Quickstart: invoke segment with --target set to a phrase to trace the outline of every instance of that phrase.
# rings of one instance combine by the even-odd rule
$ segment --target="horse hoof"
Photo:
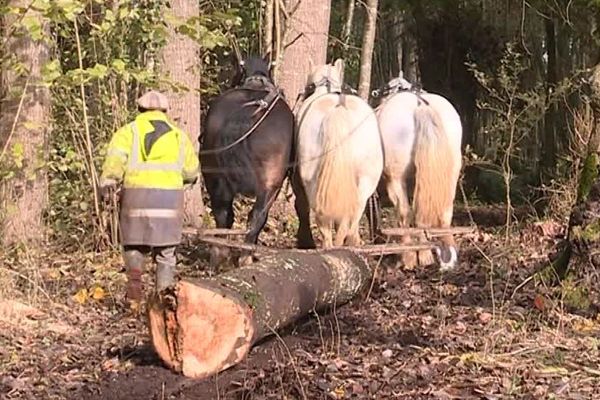
[[[435,259],[432,251],[430,250],[425,250],[423,251],[419,251],[418,253],[419,265],[422,266],[429,266],[434,264],[435,263]]]
[[[210,264],[211,269],[215,269],[226,260],[229,255],[229,249],[223,248],[216,246],[212,246],[209,251],[210,257],[209,266]]]
[[[252,255],[243,255],[245,256],[240,256],[238,260],[238,266],[240,267],[247,266],[253,263],[254,261]]]
[[[403,265],[405,269],[413,270],[417,265],[417,255],[416,253],[411,251],[412,252],[406,252],[402,254],[401,259]]]
[[[456,248],[454,246],[450,246],[445,248],[436,248],[436,253],[440,267],[440,271],[444,272],[452,270],[456,265],[458,260],[458,256]]]

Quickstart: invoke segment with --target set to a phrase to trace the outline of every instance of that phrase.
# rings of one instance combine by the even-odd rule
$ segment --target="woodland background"
[[[0,390],[13,397],[69,398],[65,392],[106,382],[90,398],[150,397],[169,386],[182,398],[211,390],[237,398],[343,398],[350,393],[381,398],[454,398],[486,393],[497,398],[579,398],[598,393],[598,325],[600,245],[600,187],[597,182],[600,104],[600,0],[75,0],[0,0],[0,328]],[[166,373],[142,346],[143,321],[123,319],[119,304],[123,287],[115,228],[116,204],[102,203],[97,190],[99,171],[111,134],[136,114],[135,99],[150,86],[168,92],[173,108],[169,115],[197,142],[208,101],[228,85],[239,57],[267,53],[275,63],[274,76],[292,106],[304,85],[309,66],[344,57],[346,82],[365,96],[403,71],[404,77],[425,89],[446,96],[456,107],[464,124],[464,166],[457,198],[457,225],[479,224],[477,236],[463,240],[461,268],[447,281],[428,271],[404,272],[391,269],[375,278],[371,300],[301,326],[297,342],[271,342],[264,351],[272,355],[251,357],[249,363],[222,378],[222,386],[182,383]],[[283,196],[261,239],[267,244],[290,246],[297,223],[288,199]],[[187,222],[195,226],[213,224],[201,185],[186,198]],[[183,246],[181,274],[206,274],[202,249]],[[103,379],[109,373],[123,373],[121,381]],[[364,382],[354,376],[353,367],[364,376]]]
[[[47,239],[94,249],[107,239],[102,231],[107,224],[96,189],[98,170],[110,135],[135,114],[134,99],[147,86],[170,90],[174,108],[171,114],[195,140],[200,135],[202,114],[208,100],[226,86],[233,71],[234,55],[269,54],[277,63],[274,73],[292,105],[304,84],[308,57],[316,63],[342,56],[346,61],[346,83],[358,88],[367,8],[360,2],[307,0],[300,1],[200,1],[182,0],[98,1],[60,0],[2,1],[3,37],[0,50],[2,73],[0,195],[3,242],[7,244]],[[474,201],[529,203],[541,214],[548,212],[549,196],[560,191],[567,197],[575,192],[571,188],[586,127],[576,126],[590,120],[584,83],[599,59],[597,21],[600,3],[596,1],[381,1],[377,4],[376,36],[370,76],[372,90],[403,71],[405,77],[427,90],[447,96],[457,108],[464,122],[465,182],[467,193]],[[198,206],[190,216],[202,211]]]

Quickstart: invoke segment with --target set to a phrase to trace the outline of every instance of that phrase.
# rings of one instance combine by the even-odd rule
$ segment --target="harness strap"
[[[257,108],[252,115],[253,117],[263,110],[267,109],[273,102],[281,96],[281,92],[277,88],[273,86],[262,99],[253,100],[242,104],[242,107],[253,106],[257,106]]]
[[[199,154],[205,155],[208,154],[215,154],[223,152],[229,150],[243,141],[247,138],[253,133],[269,114],[274,107],[277,103],[280,98],[282,98],[280,93],[281,92],[277,91],[275,96],[268,106],[266,110],[256,123],[243,135],[235,141],[225,146],[213,149],[207,150],[200,150]],[[243,106],[250,105],[260,100],[255,100],[250,102],[244,103]],[[259,107],[253,114],[253,116],[263,109]],[[264,99],[260,99],[263,101],[264,103]]]
[[[381,97],[387,96],[393,94],[404,92],[412,93],[417,97],[418,101],[423,103],[428,106],[430,104],[427,100],[422,97],[422,93],[426,93],[421,87],[410,84],[406,81],[402,79],[398,80],[394,79],[392,85],[387,84],[382,87],[371,92],[372,96],[376,98]]]
[[[299,92],[296,98],[294,105],[292,109],[295,115],[297,106],[300,101],[309,97],[317,88],[322,86],[326,86],[327,90],[327,94],[340,94],[339,104],[345,104],[345,95],[348,93],[352,95],[357,95],[358,91],[346,83],[342,83],[341,87],[340,89],[332,90],[331,85],[331,80],[327,77],[323,77],[321,80],[308,84],[303,91]]]

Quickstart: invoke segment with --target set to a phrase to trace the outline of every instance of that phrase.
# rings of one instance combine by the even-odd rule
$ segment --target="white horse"
[[[300,247],[313,247],[314,243],[310,229],[310,211],[314,212],[316,223],[323,237],[323,247],[360,244],[359,223],[368,199],[375,191],[383,169],[383,149],[376,116],[369,104],[357,96],[342,93],[343,62],[339,58],[335,63],[313,68],[308,80],[305,100],[297,113],[297,132],[296,169],[293,180],[296,197],[296,209],[299,219],[298,243]],[[336,227],[337,231],[334,242],[331,227]]]
[[[410,227],[412,217],[407,192],[407,180],[414,176],[415,182],[413,202],[414,221],[417,227],[450,227],[453,214],[453,205],[462,162],[461,155],[462,125],[457,111],[448,100],[441,96],[414,89],[411,84],[400,76],[390,81],[385,88],[383,100],[377,110],[377,114],[385,152],[384,180],[388,195],[394,206],[400,227]],[[452,234],[441,238],[443,246],[436,249],[441,269],[452,269],[457,261],[457,250]],[[435,263],[432,251],[420,251],[418,255],[418,262],[422,265],[429,265]],[[410,268],[417,264],[417,255],[413,252],[403,254],[403,263]],[[406,235],[401,241],[408,243],[411,239]]]

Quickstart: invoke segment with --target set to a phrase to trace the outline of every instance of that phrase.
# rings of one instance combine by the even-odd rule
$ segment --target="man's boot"
[[[176,262],[175,249],[174,245],[169,247],[163,247],[155,250],[155,261],[157,265],[156,274],[156,291],[160,292],[167,288],[175,285],[175,272]]]
[[[159,292],[175,284],[175,269],[172,265],[158,264],[156,274],[156,291]]]
[[[127,276],[126,298],[129,303],[130,308],[134,309],[138,308],[143,296],[143,286],[142,281],[144,258],[143,253],[137,249],[131,248],[126,248],[124,252],[124,257]]]
[[[131,302],[135,302],[139,303],[142,299],[143,290],[142,279],[142,271],[141,267],[136,267],[128,269],[127,274],[128,280],[127,285],[126,298]]]

